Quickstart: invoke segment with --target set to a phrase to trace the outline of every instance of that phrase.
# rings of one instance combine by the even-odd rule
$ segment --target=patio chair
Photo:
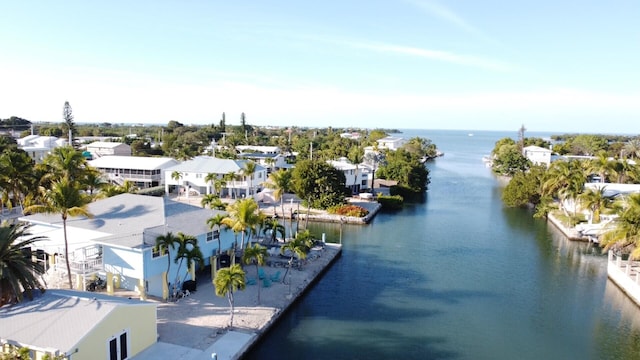
[[[267,288],[271,287],[272,282],[271,281],[271,280],[265,278],[265,279],[261,280],[263,281],[263,287]]]
[[[273,274],[270,276],[270,280],[273,282],[280,282],[280,279],[281,271],[277,271],[277,272]]]
[[[264,270],[265,269],[260,268],[258,270],[258,277],[261,281],[262,280],[266,278],[266,274]]]
[[[256,283],[257,283],[255,278],[249,277],[246,280],[246,285],[256,285]]]

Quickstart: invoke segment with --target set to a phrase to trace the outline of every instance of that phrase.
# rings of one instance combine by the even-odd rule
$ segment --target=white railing
[[[78,249],[69,254],[71,274],[81,274],[85,275],[103,271],[103,260],[101,247],[97,245],[90,246]],[[64,249],[59,249],[58,254],[58,259],[56,262],[56,269],[66,273],[66,264],[64,252]]]

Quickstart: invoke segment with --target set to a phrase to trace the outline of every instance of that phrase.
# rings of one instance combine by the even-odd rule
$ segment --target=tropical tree
[[[587,207],[590,211],[592,216],[592,223],[600,223],[600,216],[602,209],[606,208],[610,205],[612,201],[609,197],[605,196],[606,186],[603,186],[596,189],[590,188],[578,196],[583,206]]]
[[[610,161],[605,151],[600,151],[597,156],[589,162],[587,169],[590,173],[596,173],[599,175],[601,183],[605,183],[607,175],[614,170],[614,162]]]
[[[259,244],[255,243],[252,247],[247,247],[243,254],[242,259],[243,263],[247,265],[254,264],[256,268],[256,278],[259,278],[259,266],[263,266],[265,263],[265,259],[267,255],[267,249]],[[260,303],[260,286],[258,286],[258,292],[257,299],[259,305]]]
[[[65,123],[65,129],[69,137],[69,145],[73,147],[73,137],[77,132],[77,130],[74,122],[74,118],[72,114],[72,109],[68,101],[65,101],[63,109],[63,119]]]
[[[257,203],[251,198],[246,198],[235,202],[227,207],[228,216],[223,220],[223,224],[235,232],[241,233],[241,249],[244,249],[245,235],[254,230],[259,220],[259,217],[257,212],[259,207]]]
[[[293,188],[298,196],[308,202],[307,206],[315,208],[325,209],[337,205],[343,204],[348,190],[345,185],[346,180],[344,173],[324,161],[316,160],[303,160],[298,162],[293,170],[292,177],[292,182]]]
[[[6,304],[22,301],[24,292],[30,299],[32,296],[32,291],[38,289],[44,289],[39,277],[45,271],[43,265],[34,260],[33,253],[29,254],[25,254],[25,249],[29,249],[35,242],[46,240],[46,237],[38,236],[33,236],[28,232],[29,226],[23,223],[19,223],[11,226],[5,225],[0,226],[0,307]]]
[[[244,176],[247,183],[247,196],[248,198],[251,194],[253,176],[256,171],[257,167],[256,163],[252,161],[248,161],[244,163],[244,166],[242,170],[242,175]]]
[[[223,177],[223,181],[225,181],[228,187],[228,192],[229,197],[233,197],[233,190],[235,189],[236,173],[232,171],[222,176]]]
[[[89,168],[86,159],[81,152],[70,146],[55,147],[52,152],[43,161],[43,166],[48,170],[48,174],[43,180],[46,182],[40,184],[46,187],[49,181],[54,181],[59,178],[66,177],[71,181],[83,183],[82,182]]]
[[[635,138],[630,140],[625,144],[624,149],[625,154],[627,154],[631,159],[635,159],[640,158],[640,138]]]
[[[190,267],[193,261],[201,266],[204,262],[204,257],[199,247],[197,238],[193,236],[178,232],[176,241],[177,247],[174,263],[178,264],[176,272],[176,279],[173,286],[178,286],[180,279],[180,270],[185,259],[188,267]],[[182,278],[186,278],[186,275]]]
[[[12,151],[6,150],[0,154],[0,167],[2,170],[0,173],[0,183],[1,201],[9,207],[16,205],[22,206],[27,195],[33,188],[36,181],[33,175],[33,160],[28,156],[26,152],[19,150]]]
[[[602,251],[607,251],[612,248],[616,248],[621,251],[629,251],[633,259],[640,258],[640,193],[635,193],[628,196],[622,205],[617,206],[618,217],[614,222],[614,227],[602,235],[599,243],[604,246]]]
[[[217,229],[218,233],[217,239],[218,243],[217,255],[221,253],[221,246],[220,231],[221,231],[224,224],[225,215],[219,213],[214,216],[214,217],[207,219],[207,224],[209,228],[213,230]]]
[[[60,214],[62,219],[63,225],[65,259],[69,284],[69,288],[72,288],[72,280],[68,252],[67,219],[70,217],[84,216],[91,219],[93,216],[88,210],[87,205],[91,202],[91,198],[80,190],[76,182],[72,182],[65,177],[57,181],[53,182],[52,186],[49,190],[41,189],[40,204],[33,205],[29,206],[24,209],[24,213],[37,213]]]
[[[88,168],[84,178],[81,182],[84,186],[86,191],[91,195],[94,196],[94,191],[99,190],[107,184],[104,180],[100,171],[94,168]]]
[[[267,232],[270,236],[270,242],[273,243],[277,242],[277,235],[280,234],[284,240],[286,236],[286,229],[284,225],[280,224],[277,218],[273,218],[265,222],[265,226],[263,230],[264,235],[267,235]]]
[[[213,192],[213,194],[218,195],[222,187],[226,186],[226,181],[223,180],[218,177],[218,174],[214,173],[208,173],[205,177],[205,182],[209,183]]]
[[[215,292],[217,296],[222,297],[226,296],[229,302],[230,308],[230,319],[229,326],[233,327],[234,307],[234,299],[233,295],[236,290],[244,290],[246,286],[245,277],[245,273],[240,265],[241,264],[235,264],[227,268],[223,268],[218,271],[217,272],[214,280]]]
[[[179,198],[182,188],[181,180],[183,177],[183,173],[179,171],[176,170],[171,173],[171,178],[176,181],[178,182],[178,196]]]
[[[201,200],[201,206],[204,208],[208,206],[211,209],[223,210],[227,207],[226,206],[219,197],[218,195],[210,194],[204,194]]]
[[[295,238],[291,240],[284,245],[280,249],[280,254],[285,255],[288,251],[290,254],[290,258],[288,267],[287,271],[284,276],[285,280],[288,272],[289,273],[291,269],[295,257],[302,260],[306,259],[307,254],[310,249],[313,245],[313,241],[309,230],[305,230],[305,231],[298,233]]]
[[[166,274],[164,279],[167,289],[169,289],[169,276],[171,261],[171,255],[170,253],[171,249],[175,249],[178,239],[172,232],[167,232],[166,234],[158,236],[155,241],[154,251],[164,254],[166,251],[167,257],[167,269]]]

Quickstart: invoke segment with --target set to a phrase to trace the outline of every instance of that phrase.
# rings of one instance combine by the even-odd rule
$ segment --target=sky
[[[640,2],[636,0],[539,0],[535,1],[475,0],[419,0],[227,1],[207,0],[161,1],[18,1],[0,0],[0,118],[18,116],[36,122],[62,122],[63,103],[69,100],[76,123],[142,123],[165,124],[172,119],[185,124],[218,124],[224,111],[227,125],[239,125],[242,112],[251,125],[488,130],[517,130],[522,124],[531,131],[640,134]]]

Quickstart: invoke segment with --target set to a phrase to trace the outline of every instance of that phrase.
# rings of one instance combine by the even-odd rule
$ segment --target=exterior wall
[[[120,287],[129,290],[137,290],[138,285],[137,280],[143,278],[144,272],[143,256],[141,252],[137,250],[111,247],[108,245],[103,245],[103,259],[105,271],[113,273],[115,277],[120,277]]]
[[[609,251],[607,272],[610,279],[637,304],[640,305],[640,274],[636,273],[632,277],[629,265],[627,267],[628,261],[624,261],[619,258],[614,256],[612,251]]]
[[[526,150],[525,148],[525,154],[523,155],[533,163],[536,164],[543,164],[547,166],[549,166],[549,165],[551,161],[551,152],[549,151],[542,151]]]
[[[181,179],[177,181],[171,178],[171,173],[174,171],[164,171],[165,181],[165,191],[169,193],[169,185],[189,186],[190,190],[194,190],[200,193],[201,195],[206,194],[211,185],[210,183],[205,181],[207,173],[201,173],[183,172]],[[232,188],[237,189],[236,193],[246,195],[246,191],[249,185],[251,185],[252,193],[253,194],[267,178],[267,172],[265,168],[264,170],[256,171],[253,175],[253,180],[250,182],[242,176],[243,180],[227,181],[227,184],[224,189]],[[226,174],[218,174],[221,176]]]
[[[78,352],[72,355],[73,360],[109,359],[108,346],[108,341],[115,336],[119,336],[123,331],[127,331],[128,355],[129,359],[153,344],[157,341],[157,310],[155,304],[120,306],[115,309],[95,328],[84,337],[77,345]]]

